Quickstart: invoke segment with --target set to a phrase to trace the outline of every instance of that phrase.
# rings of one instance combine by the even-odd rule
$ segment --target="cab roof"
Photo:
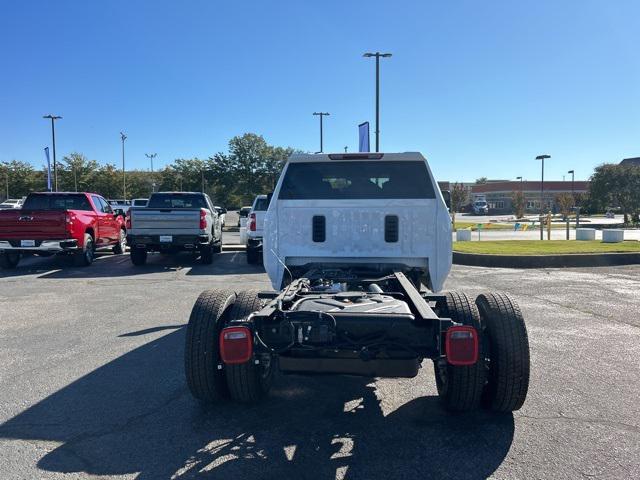
[[[339,161],[374,161],[378,160],[383,161],[424,161],[427,159],[419,152],[386,153],[364,152],[358,153],[345,153],[311,154],[292,154],[288,160],[291,163],[305,163],[316,162]]]

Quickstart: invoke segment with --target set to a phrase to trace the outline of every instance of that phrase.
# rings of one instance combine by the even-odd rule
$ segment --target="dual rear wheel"
[[[230,290],[210,290],[202,293],[197,300],[191,313],[186,333],[185,356],[185,368],[187,383],[192,395],[204,403],[209,403],[230,398],[245,403],[256,402],[263,398],[271,388],[274,372],[270,359],[260,359],[259,364],[253,359],[246,363],[231,365],[222,363],[219,348],[219,337],[222,330],[232,320],[243,320],[262,306],[257,291],[243,291],[238,294]]]
[[[519,307],[506,293],[483,293],[473,302],[465,293],[449,292],[446,296],[446,305],[441,305],[441,315],[459,323],[472,326],[478,331],[480,336],[478,361],[472,366],[455,366],[448,364],[444,358],[434,361],[434,367],[438,392],[445,407],[453,411],[465,411],[472,410],[480,406],[498,412],[507,412],[518,410],[523,405],[528,391],[530,362],[528,337],[523,317]]]

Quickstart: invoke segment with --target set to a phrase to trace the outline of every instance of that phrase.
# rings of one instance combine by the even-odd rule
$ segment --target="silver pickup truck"
[[[151,195],[146,207],[132,207],[127,213],[126,221],[127,229],[127,243],[130,248],[131,261],[135,265],[145,265],[148,252],[176,253],[182,251],[199,252],[203,264],[210,264],[213,260],[213,254],[222,251],[222,228],[220,219],[208,195],[196,192],[159,192]]]

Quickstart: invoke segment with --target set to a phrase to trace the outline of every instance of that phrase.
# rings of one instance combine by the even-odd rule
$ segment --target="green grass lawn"
[[[487,241],[453,242],[454,251],[465,253],[508,255],[534,255],[557,254],[592,253],[640,252],[640,241],[627,241],[620,243],[603,243],[599,241],[553,240],[549,241],[529,240],[504,240],[500,241]]]
[[[483,231],[500,230],[514,230],[514,223],[483,223]],[[462,222],[456,221],[455,226],[456,229],[464,229],[471,228],[472,231],[477,231],[478,222]],[[565,224],[552,223],[551,227],[553,230],[558,229],[567,229]],[[529,223],[528,230],[534,229],[539,230],[539,223],[536,223],[535,227],[532,227]],[[528,224],[528,222],[519,222],[521,226],[518,231],[521,231],[523,225]],[[576,224],[571,224],[569,229],[574,229]]]

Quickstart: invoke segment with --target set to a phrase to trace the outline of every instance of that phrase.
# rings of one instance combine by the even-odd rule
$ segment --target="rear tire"
[[[147,260],[147,253],[146,249],[134,248],[130,248],[130,258],[132,263],[137,266],[141,266],[145,264]]]
[[[528,390],[530,371],[530,357],[528,337],[524,320],[520,309],[516,302],[507,295],[500,293],[484,293],[477,297],[476,301],[485,329],[484,334],[488,347],[488,380],[483,395],[483,405],[487,408],[499,412],[510,412],[520,409],[525,400]]]
[[[231,396],[234,400],[245,403],[255,403],[266,397],[272,385],[275,367],[273,356],[266,361],[261,359],[258,365],[252,357],[247,363],[225,365],[228,388]],[[244,319],[261,308],[261,303],[256,289],[247,291],[241,291],[238,295],[229,315],[229,319]]]
[[[220,238],[218,242],[214,244],[213,251],[216,254],[218,254],[222,252],[222,245],[223,243],[222,234],[221,232]]]
[[[201,260],[202,264],[208,265],[213,263],[213,258],[214,248],[213,244],[207,244],[205,247],[200,250]]]
[[[474,410],[480,405],[486,378],[485,368],[482,351],[482,342],[480,342],[480,350],[477,363],[469,366],[454,366],[448,363],[446,359],[440,359],[434,360],[434,367],[438,394],[444,406],[447,410],[460,412]],[[455,322],[475,327],[480,336],[482,331],[481,318],[476,306],[466,294],[457,292],[446,292],[446,305],[442,305],[440,309],[440,316],[450,318]]]
[[[75,266],[83,267],[91,265],[93,262],[95,253],[94,250],[93,238],[89,234],[85,234],[84,239],[83,246],[81,250],[74,253],[74,262]]]
[[[125,229],[120,229],[119,235],[118,242],[113,248],[113,253],[116,254],[124,254],[126,250],[126,233]]]
[[[6,252],[0,255],[0,268],[5,269],[15,269],[19,263],[20,259],[20,255],[21,254],[17,253]]]
[[[247,263],[250,264],[257,264],[259,259],[259,251],[256,249],[247,247],[246,252]]]
[[[204,403],[209,403],[229,397],[225,370],[217,368],[221,363],[219,352],[219,340],[220,330],[224,327],[225,319],[236,298],[235,292],[228,290],[209,290],[201,293],[193,307],[186,330],[185,357],[185,372],[187,384],[193,396]]]

